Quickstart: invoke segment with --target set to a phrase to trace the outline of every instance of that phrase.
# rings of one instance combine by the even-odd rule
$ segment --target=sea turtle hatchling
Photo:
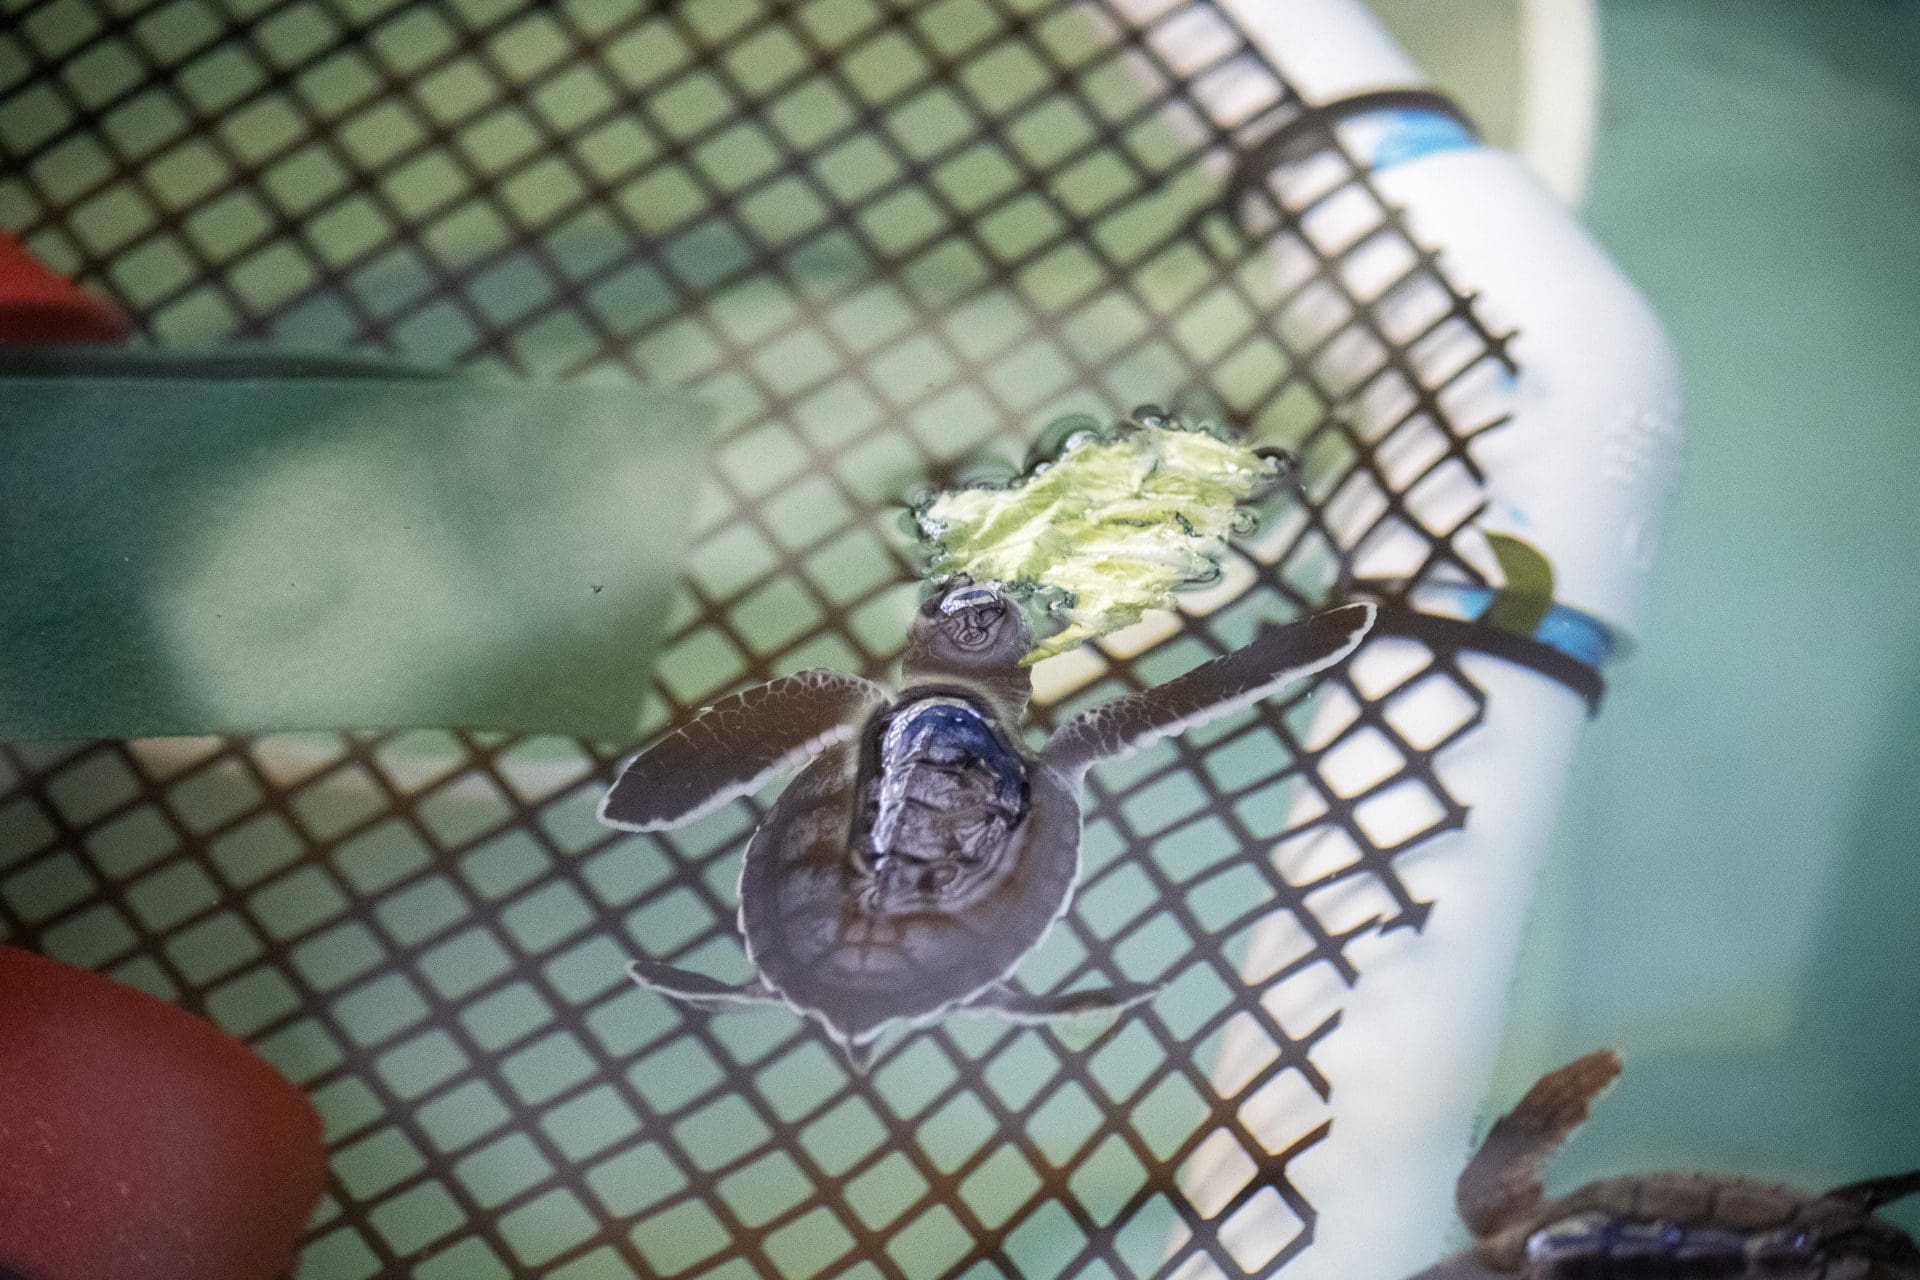
[[[1418,1274],[1413,1280],[1831,1280],[1920,1280],[1920,1254],[1910,1236],[1873,1213],[1881,1206],[1920,1190],[1920,1171],[1859,1182],[1818,1194],[1729,1175],[1694,1172],[1665,1172],[1596,1181],[1558,1199],[1545,1200],[1539,1174],[1546,1161],[1586,1118],[1591,1104],[1621,1071],[1618,1056],[1603,1050],[1577,1060],[1540,1080],[1511,1112],[1495,1123],[1457,1182],[1457,1208],[1476,1238],[1474,1246]]]
[[[1262,632],[1252,643],[1155,688],[1118,698],[1068,721],[1034,754],[1022,738],[1031,687],[1025,656],[1032,640],[1023,612],[997,589],[960,579],[922,605],[911,628],[897,697],[864,678],[826,670],[803,671],[741,692],[702,710],[628,762],[599,807],[604,823],[647,832],[685,823],[795,767],[802,770],[759,824],[746,847],[739,885],[739,925],[755,978],[739,987],[648,958],[629,966],[636,982],[690,1004],[780,1001],[822,1023],[856,1066],[865,1067],[878,1036],[895,1021],[916,1022],[958,1006],[1031,1022],[1132,1006],[1158,990],[1138,983],[1046,997],[1021,993],[1004,981],[1068,905],[1079,868],[1080,787],[1088,767],[1250,705],[1345,658],[1359,643],[1375,617],[1372,604],[1348,605]]]

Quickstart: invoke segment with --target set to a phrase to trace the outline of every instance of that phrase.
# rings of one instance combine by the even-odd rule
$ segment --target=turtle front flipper
[[[1542,1203],[1541,1171],[1546,1162],[1587,1118],[1593,1102],[1611,1085],[1621,1070],[1620,1058],[1611,1050],[1600,1050],[1542,1077],[1510,1112],[1496,1121],[1456,1183],[1456,1200],[1461,1217],[1476,1236],[1485,1239],[1514,1223]]]
[[[726,1004],[778,1002],[780,998],[758,979],[736,986],[687,970],[655,961],[638,959],[628,962],[627,971],[636,984],[667,996],[681,1003],[700,1008],[711,1008]]]
[[[758,789],[777,774],[794,769],[829,747],[855,736],[867,719],[887,701],[882,688],[858,676],[815,668],[745,690],[711,705],[630,760],[599,805],[599,820],[612,826],[635,831],[659,830],[697,819],[730,800]]]
[[[1022,992],[1003,983],[997,983],[968,1000],[962,1007],[974,1011],[991,1013],[1017,1023],[1036,1025],[1086,1013],[1117,1013],[1151,999],[1163,989],[1163,984],[1145,983],[1123,983],[1108,987],[1046,995],[1035,995]]]
[[[1098,760],[1126,756],[1158,741],[1242,709],[1342,660],[1357,647],[1374,622],[1376,609],[1371,603],[1359,603],[1330,610],[1285,626],[1266,629],[1249,645],[1206,663],[1166,684],[1108,702],[1071,720],[1052,736],[1041,753],[1044,760],[1072,781]]]

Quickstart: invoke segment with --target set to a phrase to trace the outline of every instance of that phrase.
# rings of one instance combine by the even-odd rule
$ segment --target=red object
[[[201,1018],[107,978],[15,949],[0,947],[0,1272],[11,1270],[30,1280],[268,1280],[286,1271],[324,1186],[326,1155],[319,1118],[303,1094],[246,1046]]]
[[[0,231],[0,343],[110,342],[124,340],[132,329],[125,317],[109,304],[94,298],[37,260],[13,238]]]

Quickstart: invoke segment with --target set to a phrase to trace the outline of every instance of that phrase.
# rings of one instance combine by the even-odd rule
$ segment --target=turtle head
[[[952,682],[974,683],[1012,702],[1010,710],[1022,714],[1031,689],[1028,670],[1019,663],[1032,645],[1031,631],[1021,608],[995,587],[958,578],[923,604],[913,622],[903,662],[903,677],[906,684]]]

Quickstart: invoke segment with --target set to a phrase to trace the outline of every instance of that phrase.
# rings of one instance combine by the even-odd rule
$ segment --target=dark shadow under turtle
[[[1155,995],[1155,985],[1131,984],[1051,996],[1028,996],[1004,982],[1068,906],[1079,870],[1080,786],[1089,767],[1252,704],[1346,657],[1373,623],[1373,605],[1353,604],[1261,633],[1254,642],[1156,688],[1117,699],[1068,721],[1034,754],[1022,738],[1032,686],[1023,658],[1032,640],[1022,611],[994,589],[961,583],[926,602],[913,621],[897,697],[864,678],[826,670],[803,671],[747,690],[706,708],[631,760],[601,802],[600,819],[624,830],[652,831],[688,822],[794,768],[802,769],[754,832],[742,859],[739,923],[755,979],[738,987],[652,959],[629,967],[637,982],[690,1004],[780,1001],[822,1023],[857,1065],[865,1066],[877,1037],[893,1022],[917,1022],[958,1007],[1030,1022],[1131,1006]]]
[[[1819,1193],[1734,1176],[1696,1172],[1664,1172],[1599,1180],[1558,1199],[1545,1200],[1539,1174],[1548,1159],[1586,1119],[1592,1102],[1617,1078],[1621,1063],[1612,1051],[1599,1051],[1553,1072],[1537,1083],[1511,1112],[1497,1121],[1459,1179],[1456,1202],[1476,1245],[1418,1274],[1417,1280],[1920,1280],[1920,1251],[1901,1229],[1873,1214],[1879,1207],[1920,1190],[1920,1171],[1860,1182]]]

